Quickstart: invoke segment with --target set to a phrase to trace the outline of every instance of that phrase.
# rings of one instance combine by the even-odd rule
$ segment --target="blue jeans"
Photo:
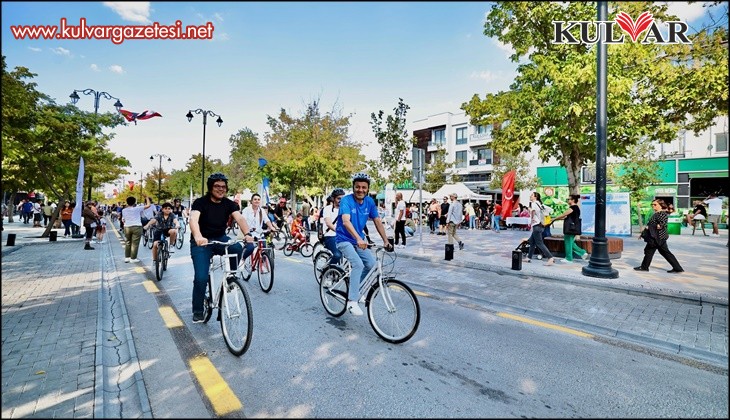
[[[329,250],[332,254],[332,257],[330,259],[329,264],[338,264],[342,256],[342,254],[337,246],[336,240],[336,236],[324,236],[324,244],[325,248]]]
[[[372,252],[368,249],[363,250],[348,242],[338,242],[337,247],[345,258],[351,263],[351,270],[348,297],[348,300],[357,301],[359,298],[359,290],[361,281],[362,281],[376,262],[375,258]]]
[[[245,248],[243,248],[243,253],[241,259],[240,257],[240,261],[245,261],[245,259],[252,255],[255,249],[258,245],[254,243],[246,243]],[[240,244],[236,244],[239,245],[240,247]]]
[[[203,304],[210,266],[210,261],[213,255],[223,255],[225,252],[225,247],[221,245],[213,245],[199,246],[191,238],[190,245],[190,252],[193,263],[194,271],[194,280],[192,296],[192,301],[193,313],[203,313]],[[237,254],[239,260],[241,259],[243,248],[239,242],[229,247],[229,252]],[[230,238],[224,234],[223,236],[207,239],[222,242],[227,242]],[[233,270],[237,269],[238,261],[230,261],[230,268]]]
[[[497,215],[495,215],[492,217],[493,225],[493,230],[495,231],[499,231],[500,229],[500,222],[501,216]]]
[[[477,220],[475,216],[471,216],[470,214],[469,219],[469,224],[471,229],[475,229],[477,224]]]

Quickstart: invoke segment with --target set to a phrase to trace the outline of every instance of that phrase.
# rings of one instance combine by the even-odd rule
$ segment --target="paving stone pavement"
[[[21,224],[4,224],[2,256],[2,418],[152,418],[134,346],[121,290],[107,239],[104,244],[94,244],[95,250],[83,250],[83,239],[60,239],[55,242],[33,237],[41,234],[41,229],[29,229]],[[16,246],[5,246],[8,232],[16,233]]]

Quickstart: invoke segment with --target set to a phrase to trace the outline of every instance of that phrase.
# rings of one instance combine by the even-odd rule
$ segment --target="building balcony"
[[[492,164],[491,160],[483,159],[480,159],[476,160],[469,160],[469,165],[470,167],[475,166],[485,166],[490,165]]]
[[[491,133],[481,133],[479,134],[471,134],[469,137],[469,146],[471,147],[482,146],[487,145],[491,138]]]
[[[430,152],[438,150],[439,147],[445,147],[445,142],[437,142],[430,141],[427,145],[427,151]]]

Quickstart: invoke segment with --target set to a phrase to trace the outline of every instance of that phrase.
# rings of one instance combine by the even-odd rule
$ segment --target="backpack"
[[[553,209],[548,206],[544,205],[541,208],[542,222],[543,226],[549,226],[552,221],[552,219],[550,215]]]

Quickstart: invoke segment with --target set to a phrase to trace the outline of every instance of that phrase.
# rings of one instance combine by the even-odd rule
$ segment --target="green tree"
[[[298,193],[309,199],[313,194],[326,194],[334,187],[350,185],[350,175],[364,166],[364,157],[360,152],[360,145],[348,138],[350,116],[342,116],[335,109],[323,115],[319,107],[319,102],[315,100],[308,104],[300,117],[291,116],[282,108],[277,118],[267,116],[267,123],[272,131],[265,133],[265,149],[263,154],[269,163],[263,168],[263,173],[271,179],[270,191],[273,197],[276,193],[287,194],[294,201]]]
[[[191,155],[184,170],[173,170],[170,175],[168,184],[170,193],[174,197],[185,198],[189,197],[191,188],[193,192],[193,197],[201,197],[201,186],[205,192],[208,187],[204,184],[210,174],[216,172],[221,172],[225,173],[224,165],[220,159],[213,159],[207,158],[205,162],[205,175],[202,174],[202,153]],[[230,175],[226,174],[229,178],[229,186],[230,184]]]
[[[434,192],[451,180],[447,178],[447,174],[454,165],[453,163],[450,164],[446,162],[446,150],[441,146],[432,154],[432,161],[426,164],[426,167],[424,172],[425,182],[424,188],[429,191]]]
[[[484,34],[512,47],[515,52],[510,59],[519,63],[516,78],[509,90],[487,95],[482,99],[475,95],[461,107],[470,116],[472,124],[495,124],[492,148],[500,155],[510,154],[515,155],[537,148],[537,155],[543,162],[555,156],[566,169],[571,193],[578,194],[580,168],[595,159],[596,146],[596,48],[590,45],[578,44],[551,44],[552,21],[593,21],[597,18],[595,4],[580,2],[557,3],[499,2],[490,9],[486,19]],[[728,85],[727,30],[726,26],[705,28],[688,37],[694,42],[690,45],[645,44],[630,42],[608,45],[608,68],[607,151],[609,156],[625,157],[644,137],[659,142],[671,142],[682,128],[698,133],[708,127],[716,116],[727,114]],[[667,6],[659,3],[641,2],[618,2],[611,8],[610,21],[619,10],[635,16],[644,11],[650,12],[657,21],[678,20],[667,13]]]
[[[614,164],[608,165],[607,172],[607,176],[615,181],[614,183],[629,191],[632,207],[636,209],[639,227],[641,231],[643,223],[642,216],[641,202],[649,198],[647,187],[661,182],[661,170],[657,159],[652,158],[656,148],[648,141],[645,140],[638,143],[636,147],[630,151],[624,159]]]
[[[493,176],[488,187],[494,189],[502,189],[502,181],[504,174],[515,169],[515,183],[514,190],[517,191],[528,189],[534,189],[540,185],[540,181],[538,177],[530,174],[530,164],[524,154],[514,155],[500,155],[499,162],[494,164]]]
[[[262,181],[261,171],[259,169],[258,159],[262,156],[262,147],[259,142],[258,135],[248,128],[243,128],[229,138],[229,143],[231,148],[229,158],[229,164],[225,165],[225,172],[229,179],[229,191],[240,192],[247,188],[253,191],[256,191],[257,184]]]
[[[378,169],[386,173],[385,179],[396,184],[401,183],[411,178],[411,150],[417,142],[409,134],[406,127],[406,114],[410,107],[399,98],[398,105],[393,109],[394,115],[385,115],[383,110],[371,114],[371,125],[377,141],[380,146],[380,160]]]

